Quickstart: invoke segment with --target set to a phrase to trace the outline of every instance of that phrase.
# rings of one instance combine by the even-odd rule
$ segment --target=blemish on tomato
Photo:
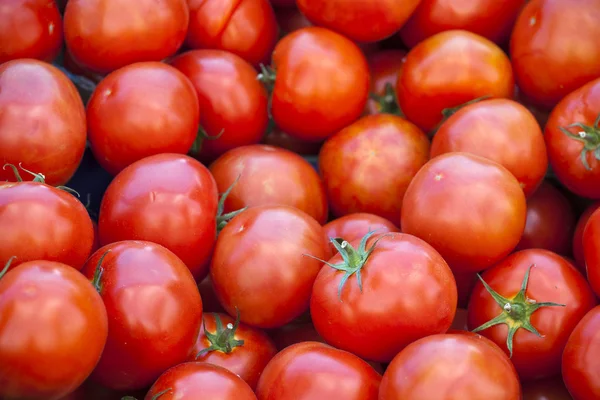
[[[444,175],[439,173],[435,175],[434,179],[437,181],[438,181],[442,180],[443,176]]]

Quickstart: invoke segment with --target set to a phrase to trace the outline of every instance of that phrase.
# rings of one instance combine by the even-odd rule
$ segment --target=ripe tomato
[[[400,228],[387,219],[373,214],[365,213],[352,213],[333,220],[323,226],[325,233],[328,238],[341,238],[349,242],[353,242],[361,239],[369,232],[374,231],[378,234],[383,234],[391,232],[400,232]],[[330,241],[330,248],[333,255],[338,253],[335,246]]]
[[[523,400],[572,400],[572,398],[564,384],[561,377],[548,378],[550,379],[530,381],[523,384],[522,389]]]
[[[511,65],[507,56],[499,47],[489,40],[470,32],[460,30],[444,31],[424,40],[409,52],[398,80],[396,89],[400,107],[408,119],[425,131],[433,130],[443,117],[443,111],[483,96],[489,96],[495,98],[512,98],[514,90],[514,83]]]
[[[90,257],[82,271],[94,283],[105,304],[109,321],[109,334],[105,349],[92,377],[97,382],[114,390],[133,390],[147,387],[164,371],[172,366],[185,361],[193,346],[202,322],[202,302],[192,275],[183,263],[174,253],[155,243],[140,241],[122,241],[102,247]]]
[[[585,263],[587,272],[587,277],[591,286],[597,295],[600,296],[600,211],[598,209],[592,213],[584,229],[582,238]]]
[[[413,236],[400,233],[373,236],[372,232],[352,244],[345,241],[335,244],[339,253],[329,260],[319,273],[314,283],[310,305],[310,312],[315,328],[326,341],[337,348],[349,351],[362,358],[380,362],[389,362],[402,349],[417,339],[428,335],[447,332],[455,316],[457,300],[457,289],[451,270],[442,258],[432,247],[422,240]]]
[[[322,265],[320,261],[303,255],[307,254],[322,259],[328,254],[327,240],[319,223],[307,214],[295,208],[284,206],[257,206],[252,207],[233,218],[224,228],[219,235],[210,267],[210,272],[215,291],[220,302],[230,315],[236,315],[236,308],[240,313],[242,322],[261,328],[274,328],[282,326],[299,316],[307,310],[314,281]]]
[[[383,377],[379,393],[379,400],[418,400],[475,399],[498,400],[521,400],[521,391],[517,374],[508,357],[492,342],[478,335],[466,333],[458,333],[431,335],[412,343],[397,355],[388,367]]]
[[[259,381],[256,391],[258,400],[305,400],[335,398],[347,400],[377,400],[381,376],[369,364],[351,353],[316,342],[304,342],[287,347],[275,356],[266,367]]]
[[[216,219],[218,199],[217,185],[207,168],[191,157],[175,154],[160,154],[137,161],[119,173],[106,190],[100,208],[98,227],[100,244],[104,245],[123,240],[145,240],[154,242],[164,246],[175,253],[188,267],[197,280],[201,281],[208,273],[208,263],[216,238]]]
[[[584,254],[583,247],[583,235],[584,229],[591,216],[600,206],[600,202],[595,202],[587,207],[582,214],[579,219],[575,228],[572,245],[572,251],[576,262],[576,266],[586,275],[586,270]]]
[[[22,164],[24,168],[44,174],[46,181],[49,185],[63,185],[73,176],[84,154],[86,142],[86,123],[84,106],[75,86],[60,70],[49,64],[31,59],[10,61],[0,65],[0,164],[10,163],[16,165]],[[0,181],[14,181],[14,176],[11,170],[0,167]]]
[[[198,101],[194,88],[186,76],[171,66],[157,62],[144,62],[130,65],[117,70],[109,75],[98,84],[87,105],[88,136],[94,156],[101,166],[110,173],[115,175],[130,164],[143,158],[160,153],[173,153],[186,154],[196,138],[199,120],[199,108]],[[152,118],[139,118],[145,115],[152,115]]]
[[[210,167],[210,171],[214,177],[220,192],[223,192],[237,181],[225,201],[224,213],[228,213],[242,208],[263,205],[285,205],[297,208],[308,214],[322,224],[326,222],[328,214],[327,200],[323,184],[318,174],[309,162],[298,155],[287,150],[267,145],[253,145],[240,147],[229,151],[214,162]]]
[[[600,13],[600,1],[596,0],[533,0],[528,2],[519,15],[511,35],[510,52],[516,80],[521,90],[537,104],[550,108],[559,102],[564,96],[590,81],[600,77],[600,45],[597,39],[600,34],[600,27],[596,22],[596,18]],[[589,18],[582,18],[583,14]]]
[[[188,77],[195,88],[199,99],[201,112],[201,129],[197,142],[192,150],[193,155],[204,161],[210,162],[230,149],[259,142],[267,129],[268,119],[267,105],[268,99],[266,90],[256,78],[256,70],[239,56],[220,50],[194,50],[182,54],[169,61],[172,65]]]
[[[4,0],[0,9],[0,64],[15,59],[32,58],[50,62],[58,55],[63,41],[61,16],[55,2],[46,0]]]
[[[357,212],[371,213],[388,219],[393,222],[399,221],[405,192],[414,176],[429,159],[429,141],[426,135],[415,125],[403,118],[387,114],[378,114],[364,117],[334,135],[325,142],[319,154],[319,167],[327,192],[332,212],[337,217]]]
[[[130,64],[142,61],[159,61],[175,53],[183,43],[189,25],[189,13],[186,0],[69,0],[64,15],[64,31],[67,48],[74,60],[80,65],[100,74],[105,74]]]
[[[300,139],[318,141],[325,139],[354,121],[362,114],[367,100],[370,81],[367,61],[357,46],[348,39],[332,31],[317,27],[308,27],[296,31],[284,37],[277,45],[273,54],[273,66],[277,74],[277,78],[263,74],[263,79],[271,84],[274,78],[271,112],[275,123],[285,132]]]
[[[395,89],[399,74],[406,59],[406,52],[402,50],[385,50],[369,55],[368,60],[371,76],[371,97],[367,104],[367,114],[387,113],[401,115],[403,115],[398,105]]]
[[[106,342],[108,329],[107,313],[100,297],[83,275],[68,265],[50,261],[33,261],[24,263],[10,271],[0,279],[0,399],[58,399],[75,390],[90,374],[98,362]]]
[[[511,360],[522,380],[529,380],[550,377],[559,374],[561,355],[570,333],[581,318],[597,303],[592,291],[585,279],[569,261],[550,251],[538,249],[530,249],[514,253],[483,273],[481,277],[486,285],[479,281],[473,290],[468,309],[468,329],[479,331],[511,355]]]
[[[190,12],[190,24],[186,39],[187,46],[193,49],[199,49],[204,48],[225,50],[239,56],[251,64],[257,66],[262,63],[267,63],[277,40],[278,29],[275,14],[268,0],[188,0]]]
[[[402,231],[424,239],[430,244],[443,256],[455,273],[476,272],[484,269],[507,256],[517,245],[524,231],[526,220],[526,201],[524,193],[515,177],[505,168],[498,164],[482,157],[466,153],[447,153],[431,160],[418,172],[408,188],[404,199],[401,220]]]
[[[532,195],[543,179],[547,171],[548,163],[543,134],[534,116],[522,105],[512,100],[506,99],[491,99],[464,106],[442,123],[436,132],[431,145],[431,158],[450,152],[466,152],[478,155],[497,162],[505,167],[516,177],[527,196]]]

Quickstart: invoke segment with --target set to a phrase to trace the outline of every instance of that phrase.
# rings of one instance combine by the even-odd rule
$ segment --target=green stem
[[[5,275],[10,267],[10,266],[13,261],[13,260],[17,258],[16,256],[13,256],[9,258],[9,259],[2,270],[0,272],[0,280]]]
[[[97,291],[97,292],[101,294],[102,288],[101,282],[104,269],[102,266],[103,261],[110,251],[111,250],[106,250],[108,251],[104,252],[98,261],[95,269],[93,278],[91,282],[94,287]]]
[[[215,351],[219,351],[229,355],[236,347],[244,346],[244,341],[235,339],[235,335],[240,323],[240,312],[236,308],[237,316],[234,324],[229,323],[224,328],[220,317],[218,314],[214,314],[216,329],[217,330],[213,333],[207,330],[205,320],[204,323],[204,334],[209,342],[210,346],[197,353],[196,358],[197,359],[204,356],[210,352]]]
[[[584,146],[580,154],[580,159],[586,170],[592,170],[587,159],[589,153],[592,153],[595,159],[600,162],[600,130],[599,126],[600,122],[600,113],[596,118],[592,126],[586,125],[579,122],[571,124],[565,127],[560,127],[559,130],[572,139],[582,142]],[[578,133],[573,133],[568,130],[573,128],[578,128]]]

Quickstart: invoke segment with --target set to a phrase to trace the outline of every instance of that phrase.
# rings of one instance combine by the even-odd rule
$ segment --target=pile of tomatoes
[[[179,400],[499,400],[600,400],[600,21],[600,0],[55,0],[0,0],[0,399],[83,400],[116,399]],[[89,171],[91,164],[109,176],[106,186]]]

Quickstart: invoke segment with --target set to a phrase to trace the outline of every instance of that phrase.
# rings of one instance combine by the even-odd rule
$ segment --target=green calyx
[[[205,140],[216,140],[220,138],[224,132],[223,128],[218,134],[214,135],[209,135],[202,126],[200,126],[195,140],[194,141],[190,150],[191,155],[198,155],[202,149],[203,144]]]
[[[507,325],[508,329],[506,344],[509,351],[509,356],[512,357],[513,351],[513,341],[515,333],[518,329],[522,328],[540,337],[543,337],[531,323],[531,317],[534,312],[543,307],[556,306],[564,307],[567,305],[550,302],[541,302],[539,303],[532,299],[527,298],[526,292],[531,268],[536,265],[532,265],[528,267],[519,292],[514,297],[509,299],[502,296],[492,289],[483,279],[479,274],[477,276],[487,290],[502,310],[501,314],[489,321],[476,328],[471,332],[479,332],[496,325],[503,324]]]
[[[16,259],[16,256],[11,256],[3,268],[0,272],[0,280],[5,275],[10,267],[10,266],[14,259]]]
[[[266,131],[266,135],[270,134],[274,129],[276,125],[272,115],[272,101],[276,78],[276,72],[274,68],[260,64],[260,72],[257,76],[257,80],[261,82],[265,88],[267,92],[268,98],[267,108],[268,116],[268,123]]]
[[[223,214],[225,202],[227,198],[241,177],[241,173],[235,180],[221,196],[218,203],[217,214],[216,218],[217,222],[217,230],[216,234],[217,236],[230,220],[247,209],[248,207],[243,208],[229,213]]]
[[[379,95],[375,93],[370,93],[370,98],[378,103],[379,113],[391,114],[403,117],[403,113],[400,108],[397,100],[397,96],[393,86],[389,83],[385,84],[384,95]]]
[[[238,309],[237,311],[237,316],[234,324],[229,323],[224,327],[218,314],[214,314],[215,318],[216,330],[213,334],[207,330],[205,320],[204,323],[204,333],[210,344],[210,346],[202,350],[196,355],[196,359],[200,358],[213,351],[219,351],[228,354],[232,352],[234,348],[244,345],[244,341],[235,339],[235,335],[240,323],[240,314]]]
[[[582,123],[574,123],[567,126],[558,128],[565,134],[572,139],[582,142],[584,146],[580,154],[580,159],[586,170],[592,170],[588,162],[587,157],[588,153],[592,152],[596,160],[600,162],[600,130],[599,126],[600,122],[600,114],[599,114],[591,127]],[[579,130],[576,134],[568,130],[573,128],[578,128]]]
[[[44,174],[40,173],[36,173],[28,170],[23,167],[20,162],[19,167],[20,169],[33,176],[32,182],[41,183],[45,184],[45,178]],[[12,169],[15,176],[16,182],[24,182],[16,166],[12,164],[8,163],[3,166],[3,170],[6,170],[6,166]],[[80,198],[80,194],[76,191],[68,187],[64,186],[56,186],[56,188],[75,195]]]
[[[101,293],[102,289],[102,284],[101,282],[104,269],[102,265],[103,261],[110,251],[111,250],[107,250],[105,253],[104,252],[98,261],[98,262],[94,271],[94,275],[91,282],[94,287],[98,293]]]

